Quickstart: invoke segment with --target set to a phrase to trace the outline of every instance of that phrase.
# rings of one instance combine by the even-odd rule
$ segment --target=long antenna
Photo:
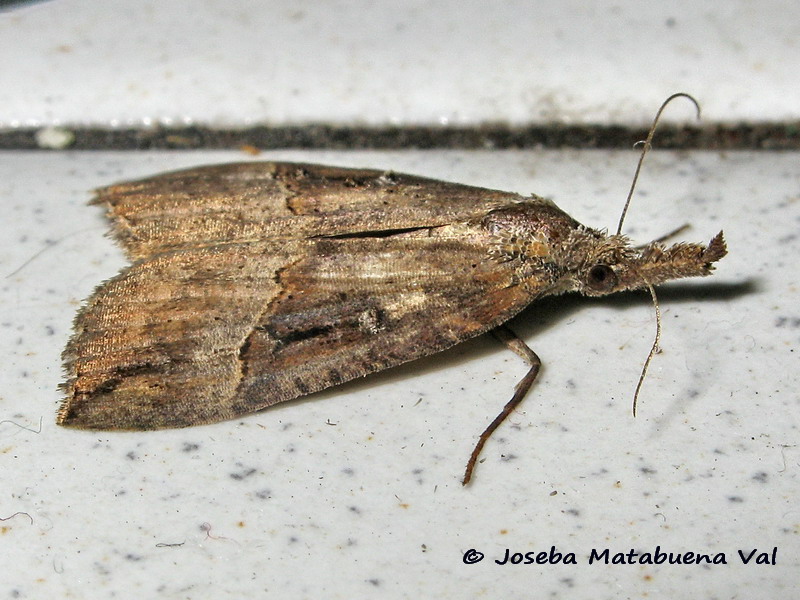
[[[631,201],[643,162],[646,155],[649,152],[658,122],[663,111],[670,102],[679,97],[684,97],[690,100],[695,106],[698,120],[700,118],[701,112],[700,106],[698,102],[694,97],[687,93],[679,92],[668,97],[662,104],[656,114],[646,139],[634,145],[643,144],[642,150],[624,207],[620,217],[616,233],[618,236],[621,232],[623,223]]]
[[[652,298],[655,310],[656,322],[656,333],[654,341],[650,351],[643,365],[641,373],[639,378],[634,395],[632,408],[634,418],[636,415],[638,397],[649,366],[653,358],[659,351],[659,344],[661,336],[661,313],[660,308],[654,287],[649,284],[647,286]]]

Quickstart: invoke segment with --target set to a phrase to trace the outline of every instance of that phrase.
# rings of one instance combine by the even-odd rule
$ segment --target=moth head
[[[721,231],[706,245],[680,242],[669,247],[655,241],[642,247],[633,247],[625,236],[600,234],[587,244],[590,249],[575,270],[573,287],[587,296],[600,296],[624,290],[639,289],[680,278],[709,275],[714,268],[713,264],[727,253],[726,245]]]

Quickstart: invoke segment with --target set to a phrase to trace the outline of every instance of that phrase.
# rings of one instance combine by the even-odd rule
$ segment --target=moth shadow
[[[508,323],[512,330],[521,337],[529,339],[538,333],[546,330],[574,313],[598,306],[624,311],[632,307],[652,304],[652,300],[646,290],[641,290],[594,298],[590,298],[574,293],[540,299],[536,301]],[[658,288],[657,293],[660,305],[665,306],[680,303],[695,303],[705,301],[734,300],[740,297],[760,292],[762,288],[758,280],[753,279],[742,282],[731,283],[721,282],[674,284]]]

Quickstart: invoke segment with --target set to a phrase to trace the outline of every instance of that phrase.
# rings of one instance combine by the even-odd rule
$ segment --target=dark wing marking
[[[114,233],[133,260],[165,251],[221,243],[275,239],[301,239],[310,237],[407,230],[424,227],[434,227],[476,218],[490,210],[523,200],[517,195],[378,170],[352,169],[297,163],[249,162],[200,167],[114,185],[98,190],[95,202],[105,204],[114,225]]]
[[[276,275],[286,266],[294,249],[288,244],[281,248],[254,244],[240,248],[225,245],[162,254],[135,264],[100,286],[77,316],[74,333],[63,354],[68,380],[64,386],[66,397],[57,416],[60,424],[92,428],[129,429],[158,427],[167,422],[177,426],[226,418],[219,412],[223,402],[234,393],[242,370],[238,351],[266,306],[281,292]]]
[[[477,225],[459,224],[379,238],[328,238],[228,244],[169,252],[136,264],[100,287],[76,321],[76,332],[64,355],[70,378],[59,417],[60,424],[103,429],[140,429],[186,426],[232,418],[438,351],[496,326],[524,308],[538,292],[529,281],[522,285],[512,262],[501,263],[487,255],[485,233]]]

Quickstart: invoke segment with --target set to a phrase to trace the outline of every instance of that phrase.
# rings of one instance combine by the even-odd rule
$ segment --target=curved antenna
[[[632,182],[618,225],[616,233],[618,236],[621,232],[623,223],[631,201],[644,159],[647,153],[651,148],[651,143],[662,112],[671,101],[679,97],[684,97],[690,100],[695,106],[698,120],[700,118],[701,112],[700,106],[698,102],[694,97],[687,93],[680,92],[671,95],[663,102],[656,114],[646,139],[642,141],[637,142],[634,146],[641,144],[643,145],[642,151],[638,162]]]
[[[660,308],[654,287],[650,283],[647,286],[652,298],[656,317],[656,333],[652,347],[643,365],[641,373],[636,388],[634,395],[632,408],[634,418],[636,415],[638,397],[649,366],[653,358],[659,351],[659,344],[661,336],[661,313]]]

